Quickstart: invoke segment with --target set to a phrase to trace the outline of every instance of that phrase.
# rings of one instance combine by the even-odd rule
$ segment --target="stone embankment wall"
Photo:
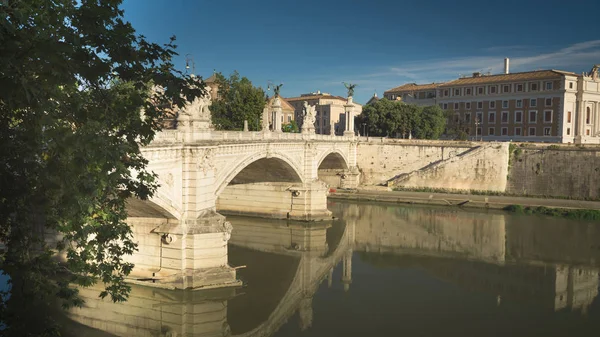
[[[504,192],[506,188],[506,179],[508,172],[508,143],[492,143],[479,146],[452,157],[403,175],[399,176],[388,183],[388,187],[425,188],[461,190],[484,190],[498,192]]]
[[[401,174],[406,174],[432,164],[455,156],[477,146],[476,143],[466,142],[444,141],[394,140],[396,141],[377,139],[372,139],[368,142],[359,142],[357,152],[357,165],[361,172],[361,185],[373,185],[384,184],[389,180]]]
[[[600,198],[600,148],[579,148],[572,146],[550,146],[546,144],[537,146],[528,144],[523,146],[517,145],[512,154],[507,187],[507,192],[514,194],[596,199]]]
[[[482,143],[431,141],[398,141],[394,142],[386,142],[358,143],[357,164],[361,171],[362,185],[386,185],[390,187],[427,188],[449,189],[505,191],[508,168],[508,143]]]
[[[490,191],[521,195],[577,198],[599,200],[600,196],[600,147],[577,147],[573,145],[538,143],[517,143],[477,142],[372,139],[368,142],[358,142],[357,164],[361,172],[361,186],[378,185],[419,189],[423,188]]]

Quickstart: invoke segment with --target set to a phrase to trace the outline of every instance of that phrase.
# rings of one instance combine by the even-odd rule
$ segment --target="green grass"
[[[520,214],[536,214],[556,217],[560,217],[577,220],[600,221],[600,210],[578,209],[549,208],[544,206],[532,207],[525,207],[521,205],[510,205],[506,207],[505,206],[504,210],[515,213]]]
[[[424,188],[398,187],[391,188],[395,191],[420,192],[433,193],[445,193],[449,194],[472,195],[499,196],[521,197],[534,198],[550,199],[573,200],[600,201],[600,198],[595,198],[591,197],[587,198],[581,198],[568,196],[550,195],[536,195],[500,192],[480,190],[458,190],[454,189],[434,188],[422,187]]]

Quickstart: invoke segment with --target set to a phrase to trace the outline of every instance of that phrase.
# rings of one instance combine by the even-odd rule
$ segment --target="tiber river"
[[[329,223],[306,224],[238,217],[228,217],[235,228],[230,243],[229,261],[234,266],[247,266],[237,271],[245,285],[240,288],[190,292],[163,290],[135,285],[128,303],[115,304],[97,299],[98,290],[81,290],[88,303],[83,309],[74,310],[66,330],[68,336],[271,336],[275,337],[310,336],[592,336],[600,334],[600,301],[598,297],[600,258],[600,224],[537,216],[511,215],[503,212],[341,202],[335,201],[328,207],[338,219]]]

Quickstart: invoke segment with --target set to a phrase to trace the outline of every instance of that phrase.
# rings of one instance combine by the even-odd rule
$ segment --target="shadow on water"
[[[466,211],[456,208],[439,208],[360,203],[333,202],[328,206],[339,220],[326,223],[301,224],[293,222],[230,217],[234,227],[229,249],[229,262],[235,266],[247,266],[237,271],[245,284],[242,288],[192,292],[164,290],[135,286],[127,303],[115,304],[97,299],[98,289],[85,289],[81,292],[87,300],[86,307],[72,311],[67,329],[73,335],[99,336],[106,332],[120,336],[342,336],[392,335],[437,336],[441,335],[524,336],[587,336],[600,330],[600,301],[598,297],[600,258],[600,224],[537,216],[514,215],[493,211]]]

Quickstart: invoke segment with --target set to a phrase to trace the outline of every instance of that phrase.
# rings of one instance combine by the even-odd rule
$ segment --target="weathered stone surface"
[[[529,147],[519,148],[520,155],[512,157],[507,188],[508,192],[518,194],[549,196],[563,196],[582,198],[600,198],[600,148],[588,149],[562,148],[548,149],[547,145],[542,148]]]

